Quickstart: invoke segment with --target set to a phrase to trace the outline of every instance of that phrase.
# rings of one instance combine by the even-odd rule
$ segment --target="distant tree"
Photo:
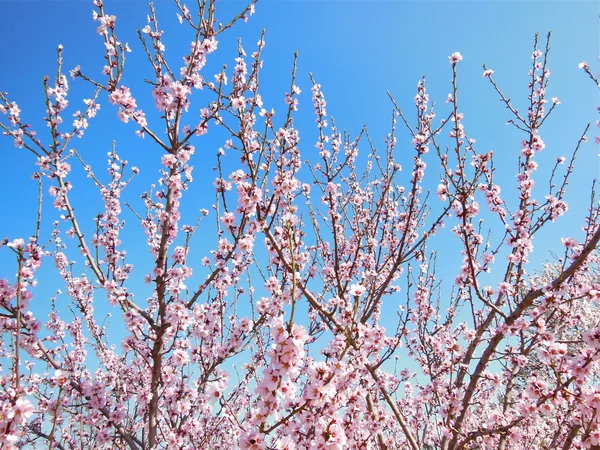
[[[563,258],[530,278],[526,269],[536,234],[567,211],[565,192],[579,148],[586,140],[586,127],[563,171],[559,156],[544,197],[533,195],[537,154],[545,149],[540,128],[560,102],[547,97],[549,47],[540,50],[535,39],[526,112],[519,112],[495,82],[491,69],[483,71],[523,135],[518,152],[517,196],[505,195],[496,181],[493,152],[481,152],[464,129],[457,82],[460,52],[449,56],[452,75],[447,116],[439,121],[423,80],[418,83],[414,114],[405,114],[393,100],[393,122],[383,150],[377,149],[366,129],[353,139],[329,121],[322,87],[313,80],[312,101],[318,126],[317,156],[301,155],[294,117],[300,92],[293,72],[284,112],[264,104],[258,89],[264,38],[248,57],[240,44],[233,69],[210,74],[204,65],[218,47],[217,36],[254,12],[254,2],[229,21],[217,16],[214,0],[199,0],[196,12],[175,1],[180,21],[192,34],[191,48],[181,67],[168,64],[161,30],[153,8],[139,36],[153,71],[152,94],[163,127],[138,106],[135,90],[122,84],[128,46],[117,39],[115,17],[106,12],[103,0],[93,1],[107,66],[97,78],[76,67],[70,77],[87,82],[95,91],[69,123],[69,80],[63,69],[60,46],[56,79],[44,78],[49,135],[43,139],[23,119],[18,105],[2,92],[0,101],[4,134],[34,155],[40,190],[52,196],[54,219],[48,218],[41,199],[35,235],[6,240],[3,251],[15,253],[17,277],[0,279],[0,378],[0,444],[1,448],[126,449],[542,449],[597,448],[600,442],[599,325],[597,318],[599,207],[593,196],[580,241],[565,237]],[[153,268],[144,278],[153,290],[146,302],[135,292],[139,278],[126,256],[127,242],[121,242],[126,186],[139,171],[118,156],[115,146],[108,154],[108,174],[101,175],[85,163],[86,153],[73,148],[96,114],[105,95],[121,119],[156,146],[162,166],[157,183],[132,204],[132,221],[144,232]],[[436,272],[433,236],[449,225],[463,252],[452,293],[442,290]],[[192,163],[206,163],[194,150],[217,124],[228,135],[217,157],[217,180],[192,180]],[[96,217],[79,217],[70,193],[83,187],[71,166],[81,163],[101,194],[105,210]],[[47,318],[36,315],[35,289],[41,264],[54,265],[62,281]],[[215,236],[202,217],[183,223],[181,205],[196,190],[214,191]],[[412,169],[401,173],[396,132],[398,117],[411,135]],[[427,162],[443,170],[436,200],[424,186]],[[397,329],[386,330],[381,322],[389,304],[399,305]],[[215,245],[202,260],[188,256],[199,233],[205,246]],[[111,336],[120,325],[127,330],[120,346],[112,346]],[[50,238],[41,234],[41,221],[56,220]],[[500,276],[494,286],[486,286],[491,268]],[[367,159],[359,155],[359,144],[371,148]],[[205,107],[191,108],[192,93]],[[598,84],[586,62],[580,67]],[[112,326],[105,321],[105,311],[110,309]]]

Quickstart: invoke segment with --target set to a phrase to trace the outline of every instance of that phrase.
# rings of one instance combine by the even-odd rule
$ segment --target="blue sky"
[[[246,23],[239,24],[220,38],[220,48],[207,69],[211,74],[224,62],[232,68],[237,37],[241,37],[249,54],[253,51],[262,29],[266,28],[265,64],[261,77],[262,93],[266,106],[284,111],[284,95],[288,90],[294,50],[299,52],[297,84],[303,89],[297,121],[306,154],[311,154],[317,133],[313,121],[308,72],[312,72],[326,94],[329,114],[336,118],[337,125],[355,135],[365,123],[380,148],[389,129],[391,106],[385,91],[390,90],[402,108],[410,112],[418,80],[426,73],[431,99],[437,99],[440,119],[448,109],[444,102],[450,89],[451,71],[447,56],[459,50],[465,59],[459,64],[460,105],[468,135],[477,139],[479,151],[494,149],[505,195],[516,194],[516,162],[521,136],[505,124],[510,117],[487,80],[481,77],[483,62],[496,71],[495,79],[520,110],[525,108],[534,32],[539,32],[542,45],[549,29],[553,34],[549,67],[552,72],[549,94],[563,101],[542,132],[547,147],[541,158],[540,174],[548,173],[556,157],[569,154],[586,124],[597,120],[598,91],[576,65],[585,59],[596,69],[599,50],[599,7],[596,1],[420,1],[266,1],[259,2],[256,14]],[[102,65],[102,43],[92,19],[92,7],[89,1],[0,1],[4,37],[0,89],[20,105],[22,116],[44,138],[42,76],[55,74],[56,45],[63,44],[65,71],[79,64],[85,73],[96,77]],[[113,138],[122,157],[142,169],[142,175],[127,189],[133,202],[156,179],[161,153],[147,141],[134,136],[134,128],[117,121],[115,111],[103,96],[101,112],[84,138],[75,145],[101,175]],[[0,139],[2,191],[6,192],[0,223],[0,238],[26,237],[32,233],[35,221],[37,186],[30,176],[34,169],[34,159],[24,150],[15,148],[10,139]],[[568,196],[570,212],[538,240],[532,261],[539,264],[549,257],[548,249],[558,249],[561,235],[579,236],[592,179],[599,175],[598,147],[590,142],[582,150]],[[117,16],[118,36],[132,46],[123,83],[129,86],[148,115],[154,114],[148,88],[140,81],[151,74],[134,32],[145,25],[146,5],[145,1],[106,1],[106,12]],[[212,158],[223,142],[208,138],[198,145],[196,157],[196,191],[183,200],[189,204],[183,223],[193,223],[199,207],[210,207],[214,196],[201,186],[204,178],[214,179]],[[155,3],[171,61],[176,68],[191,39],[188,30],[178,24],[171,2],[160,0]],[[81,177],[74,179],[73,201],[79,213],[90,220],[84,226],[91,232],[93,215],[99,211],[100,198],[89,181]],[[141,262],[147,255],[143,238],[131,214],[123,216],[133,224],[122,235],[131,254]],[[91,87],[78,80],[71,83],[71,113],[82,106],[81,99],[91,96]],[[0,253],[0,277],[12,277],[15,265],[5,250]],[[243,8],[244,2],[223,0],[217,4],[225,18]],[[430,157],[429,183],[433,189],[439,181],[439,171]],[[46,236],[55,216],[49,203],[44,211]],[[202,108],[204,100],[192,97],[192,110]],[[405,159],[399,158],[408,171],[411,155],[407,152]],[[459,259],[449,265],[458,269]],[[144,273],[136,272],[139,281]]]

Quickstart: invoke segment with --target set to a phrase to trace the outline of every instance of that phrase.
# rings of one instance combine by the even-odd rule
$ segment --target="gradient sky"
[[[558,96],[562,103],[541,132],[547,146],[540,158],[540,174],[547,174],[557,156],[569,156],[586,124],[597,120],[598,91],[577,65],[586,59],[597,72],[599,48],[599,3],[595,1],[282,1],[268,0],[259,2],[255,15],[220,37],[220,47],[206,70],[212,74],[225,62],[232,68],[237,37],[241,37],[249,55],[254,50],[262,29],[266,29],[265,65],[261,76],[262,94],[266,106],[283,112],[285,92],[289,91],[293,52],[299,51],[297,84],[303,89],[296,125],[302,135],[304,152],[312,152],[317,133],[313,123],[309,71],[323,87],[330,115],[334,116],[339,127],[355,135],[365,123],[380,148],[389,129],[391,106],[386,93],[389,89],[410,117],[418,80],[426,73],[429,93],[439,103],[439,118],[446,116],[445,98],[450,91],[451,69],[447,56],[459,50],[465,59],[458,66],[461,109],[468,135],[476,139],[479,151],[495,150],[504,193],[516,195],[516,161],[522,136],[505,124],[510,117],[487,80],[482,77],[482,63],[495,70],[495,79],[520,110],[525,110],[534,33],[538,32],[543,46],[547,31],[552,30],[549,97]],[[84,72],[96,78],[102,64],[102,39],[97,35],[90,1],[0,1],[3,37],[0,88],[19,104],[23,117],[44,139],[42,76],[55,74],[56,45],[63,44],[65,71],[79,64]],[[161,154],[146,138],[145,142],[134,135],[134,127],[121,124],[105,96],[100,99],[102,109],[83,139],[74,143],[97,173],[104,175],[104,164],[114,138],[121,156],[142,169],[142,174],[127,190],[133,202],[156,178]],[[0,222],[0,238],[28,237],[33,231],[36,212],[37,185],[30,177],[35,168],[32,154],[14,147],[11,139],[0,139],[0,180],[5,196]],[[571,211],[537,240],[531,269],[550,258],[549,250],[560,248],[560,235],[581,236],[580,226],[589,202],[589,190],[593,178],[599,176],[598,147],[591,142],[583,147],[567,197]],[[145,26],[146,1],[105,0],[106,12],[117,16],[117,31],[121,40],[132,45],[123,82],[132,88],[140,106],[156,119],[148,87],[141,80],[152,75],[134,31]],[[214,196],[202,180],[214,178],[214,155],[223,142],[209,137],[198,144],[195,164],[196,189],[188,195],[183,223],[194,223],[198,208],[211,206]],[[178,67],[191,39],[188,29],[179,25],[170,1],[158,0],[155,4],[172,65]],[[99,211],[100,197],[88,179],[74,178],[73,202],[79,214],[89,219],[83,227],[93,233],[92,217]],[[122,234],[134,262],[149,258],[137,224]],[[81,80],[71,82],[71,113],[82,106],[81,99],[91,97],[92,89]],[[0,277],[12,277],[15,271],[14,259],[4,248],[0,253]],[[216,3],[224,19],[243,8],[244,2],[224,0]],[[46,237],[55,215],[48,201],[44,212]],[[434,188],[439,180],[439,169],[431,164],[427,185]],[[201,108],[206,100],[193,95],[191,111]],[[407,151],[405,159],[399,158],[408,171],[412,155]],[[409,140],[400,141],[400,148],[410,149]],[[126,211],[123,218],[133,223],[135,217]],[[449,264],[458,270],[459,258]],[[594,126],[590,139],[599,134]],[[139,281],[144,272],[135,271]],[[456,269],[447,274],[453,280]]]

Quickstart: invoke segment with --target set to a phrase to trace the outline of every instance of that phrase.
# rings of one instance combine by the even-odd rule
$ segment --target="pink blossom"
[[[453,64],[455,64],[458,62],[462,61],[463,58],[460,52],[455,52],[448,57],[449,61]]]
[[[360,284],[352,284],[350,287],[350,295],[355,296],[360,296],[366,292],[366,287]]]
[[[576,239],[572,238],[561,238],[561,243],[567,248],[575,248],[578,244]]]
[[[240,440],[239,446],[241,450],[261,450],[265,448],[264,435],[258,431],[252,430],[244,434],[244,435]]]
[[[245,98],[242,96],[238,97],[236,97],[231,100],[231,105],[233,109],[243,109],[245,105]]]

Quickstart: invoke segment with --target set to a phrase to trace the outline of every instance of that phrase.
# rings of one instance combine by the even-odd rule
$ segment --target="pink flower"
[[[280,450],[296,450],[297,447],[293,438],[289,436],[286,436],[279,440],[279,441],[277,445],[277,449]]]
[[[189,363],[189,356],[187,352],[182,349],[178,349],[174,351],[173,356],[173,363],[177,366],[183,366]]]
[[[16,400],[14,407],[14,411],[15,417],[22,417],[25,419],[27,419],[33,415],[34,411],[34,406],[26,399],[20,398]]]
[[[251,430],[244,435],[240,440],[239,446],[240,450],[260,450],[265,448],[264,436],[265,435],[256,430]]]
[[[242,96],[234,98],[231,101],[231,105],[233,109],[237,109],[236,110],[244,107],[245,105],[245,98]]]
[[[595,348],[600,348],[600,328],[596,328],[596,329],[585,331],[587,332],[583,333],[582,337],[585,343],[587,343],[590,347]]]
[[[8,247],[16,249],[21,248],[25,245],[24,242],[24,240],[19,238],[20,239],[15,239],[7,244],[6,244]]]
[[[490,77],[494,72],[493,70],[489,69],[488,69],[483,72],[483,77]]]
[[[231,227],[235,225],[235,217],[234,213],[228,212],[226,214],[225,212],[221,218],[221,220],[227,227]]]
[[[573,248],[577,246],[577,240],[573,238],[561,238],[561,243],[567,248]]]
[[[186,259],[187,251],[184,247],[180,246],[177,246],[174,251],[173,256],[173,262],[176,264],[184,264]]]
[[[443,184],[439,184],[437,190],[437,194],[438,198],[442,201],[446,201],[448,192],[447,187]]]
[[[176,164],[177,160],[176,156],[171,154],[167,154],[162,157],[161,162],[163,165],[169,168],[173,168]]]
[[[462,61],[463,59],[462,54],[461,56],[460,52],[455,52],[448,57],[448,58],[451,64],[455,64],[458,62]]]
[[[350,288],[350,295],[355,296],[360,296],[366,292],[366,287],[362,286],[364,285],[356,284],[352,284]]]

